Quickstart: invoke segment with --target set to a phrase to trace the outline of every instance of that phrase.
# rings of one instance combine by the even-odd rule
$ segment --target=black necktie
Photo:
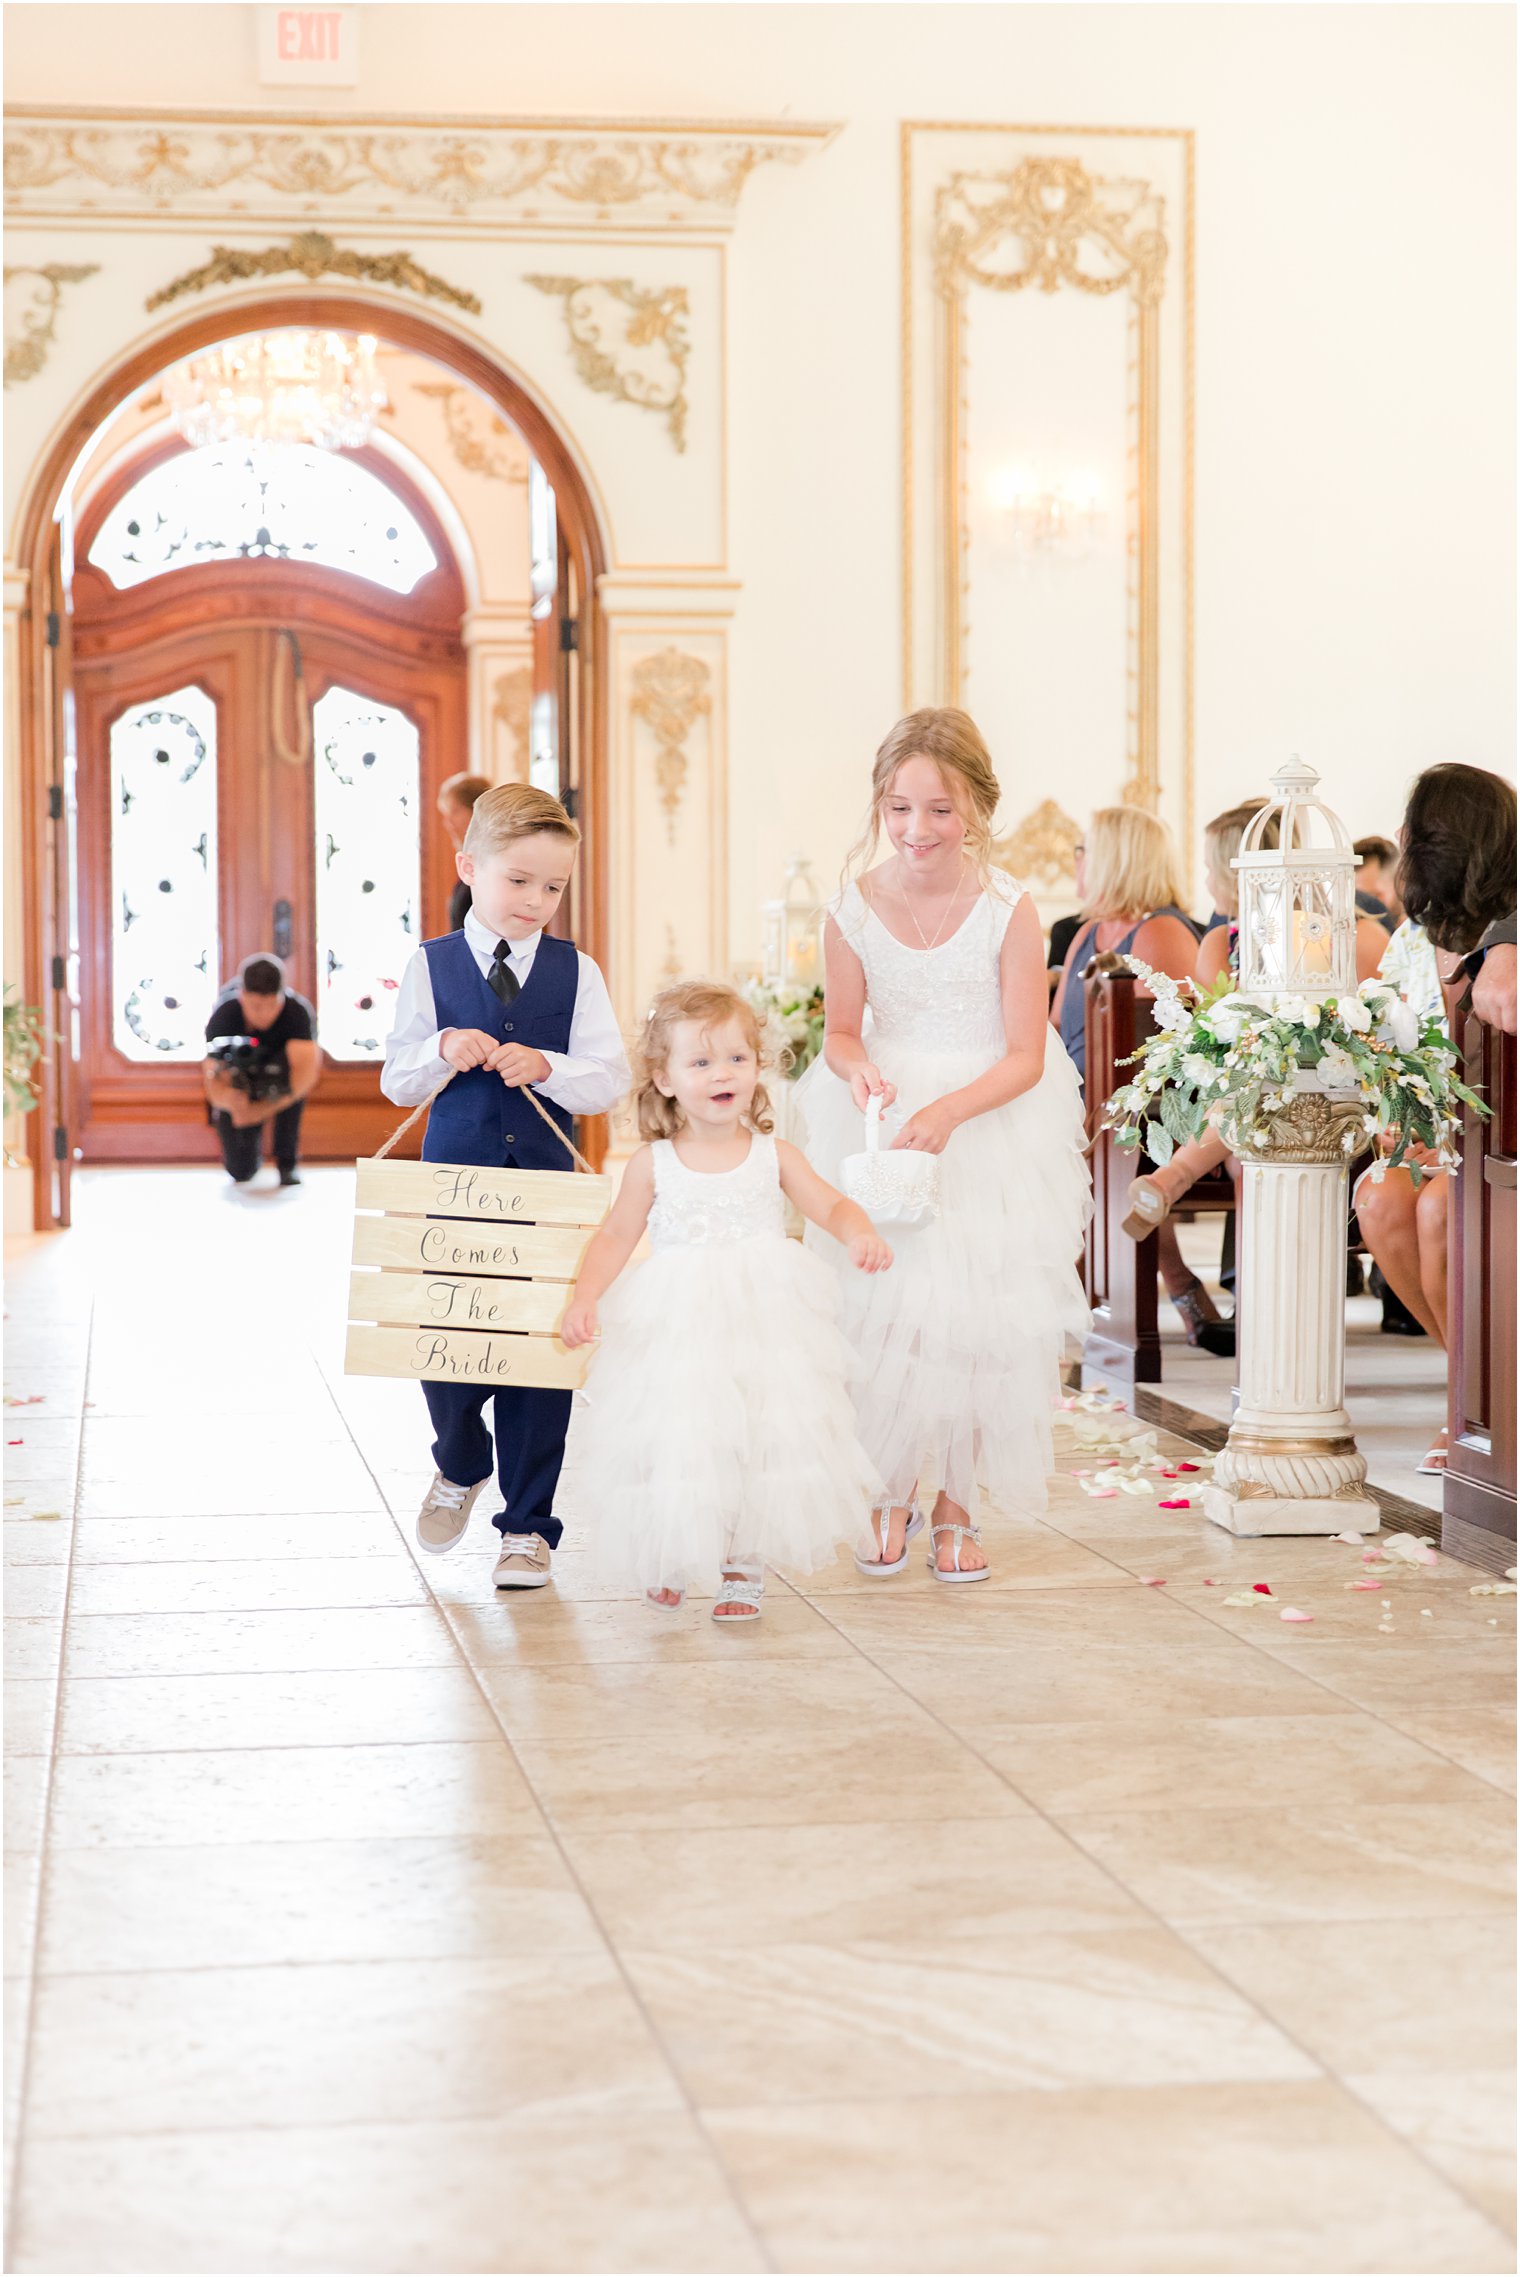
[[[510,1005],[520,992],[520,984],[508,961],[510,944],[503,938],[496,945],[493,962],[487,977],[490,987],[504,1005]]]

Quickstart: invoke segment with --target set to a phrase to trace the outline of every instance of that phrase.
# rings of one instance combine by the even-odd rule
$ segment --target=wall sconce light
[[[1021,551],[1046,555],[1080,555],[1104,524],[1101,487],[1097,474],[1087,471],[1053,478],[1035,467],[1014,467],[997,476],[991,486],[992,501]]]

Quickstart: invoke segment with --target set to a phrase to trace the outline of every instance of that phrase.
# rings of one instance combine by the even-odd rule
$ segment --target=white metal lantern
[[[1355,853],[1344,824],[1312,794],[1320,778],[1296,756],[1271,778],[1278,799],[1262,808],[1250,824],[1232,867],[1239,873],[1239,991],[1259,1002],[1294,996],[1320,1000],[1355,993]],[[1264,848],[1261,842],[1273,815],[1279,818],[1278,846]]]
[[[818,892],[805,858],[798,853],[788,860],[782,895],[763,904],[764,932],[764,979],[768,986],[809,991],[822,981],[821,910]]]

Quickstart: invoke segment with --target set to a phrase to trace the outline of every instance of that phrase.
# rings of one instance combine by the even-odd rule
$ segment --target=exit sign
[[[263,6],[258,9],[260,78],[264,84],[356,85],[358,81],[358,6],[328,7]]]

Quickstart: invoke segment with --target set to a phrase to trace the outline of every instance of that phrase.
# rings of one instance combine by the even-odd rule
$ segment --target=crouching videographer
[[[262,1131],[272,1124],[273,1152],[282,1186],[299,1185],[298,1160],[302,1102],[317,1080],[320,1062],[311,1007],[302,997],[286,990],[283,967],[276,957],[260,954],[244,961],[238,982],[224,991],[206,1025],[208,1051],[204,1066],[208,1115],[219,1135],[225,1167],[235,1183],[245,1183],[255,1177],[263,1150]]]

